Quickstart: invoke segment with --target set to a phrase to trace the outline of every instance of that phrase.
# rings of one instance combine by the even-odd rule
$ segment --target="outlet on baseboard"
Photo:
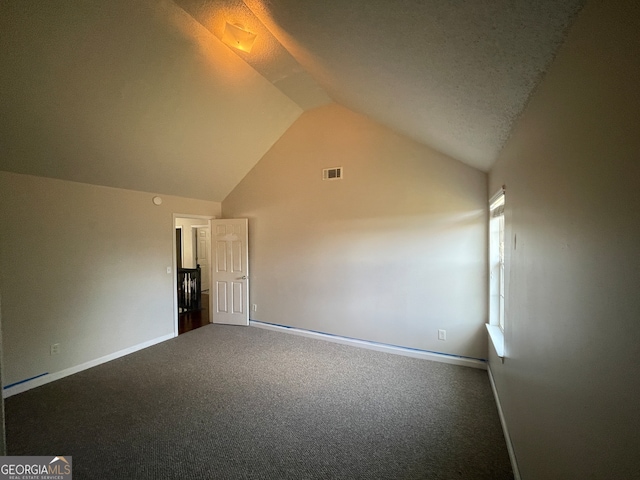
[[[50,349],[50,355],[56,355],[60,353],[60,344],[58,343],[54,344],[51,344]]]
[[[444,341],[446,340],[446,330],[442,329],[439,329],[438,332],[438,339]]]

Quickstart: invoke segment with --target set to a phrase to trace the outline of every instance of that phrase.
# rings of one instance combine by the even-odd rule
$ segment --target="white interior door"
[[[212,220],[213,254],[213,312],[212,319],[213,323],[237,325],[249,325],[248,264],[248,219],[229,219],[227,220]]]
[[[210,290],[210,282],[211,272],[210,263],[211,241],[211,234],[209,226],[205,227],[200,227],[195,229],[196,242],[196,263],[201,266],[201,279],[202,291],[206,292]]]

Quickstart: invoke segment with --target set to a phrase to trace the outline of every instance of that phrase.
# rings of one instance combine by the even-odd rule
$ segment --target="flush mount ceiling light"
[[[256,38],[256,34],[248,31],[241,25],[225,22],[225,29],[222,38],[222,42],[232,47],[248,53],[250,52]]]

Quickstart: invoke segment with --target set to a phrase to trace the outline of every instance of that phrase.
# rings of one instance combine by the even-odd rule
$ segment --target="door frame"
[[[178,300],[177,291],[178,287],[177,276],[176,236],[175,231],[177,227],[176,222],[176,218],[185,218],[197,220],[204,220],[203,224],[207,224],[211,230],[211,220],[216,219],[216,216],[199,215],[191,214],[185,214],[173,213],[172,220],[172,242],[173,246],[172,251],[172,269],[173,301],[174,333],[174,337],[177,337],[179,332],[178,321],[179,317],[178,310]],[[209,312],[212,312],[212,296],[210,293],[209,298]],[[212,265],[210,261],[209,269],[210,278],[212,278]],[[209,251],[210,257],[212,252]]]
[[[179,230],[180,232],[180,252],[181,266],[182,264],[182,259],[184,258],[183,235],[183,227],[181,226],[176,226],[175,223],[175,219],[174,222],[174,230]],[[174,273],[177,273],[177,267],[178,269],[177,262],[178,259],[177,254],[177,240],[174,240],[175,264],[174,269]]]

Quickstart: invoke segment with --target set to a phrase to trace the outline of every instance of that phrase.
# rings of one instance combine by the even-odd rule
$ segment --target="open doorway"
[[[211,322],[210,307],[210,288],[211,274],[210,270],[211,242],[211,232],[210,217],[192,216],[186,215],[180,216],[174,215],[175,243],[175,306],[176,334],[180,335],[197,328],[207,325]]]

